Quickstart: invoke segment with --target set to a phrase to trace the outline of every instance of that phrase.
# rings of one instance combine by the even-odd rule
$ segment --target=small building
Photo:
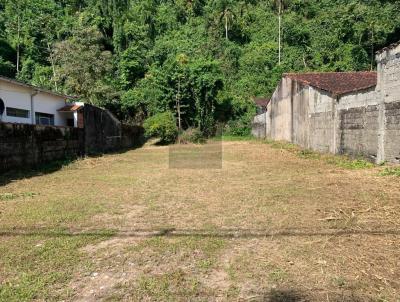
[[[59,126],[76,127],[83,127],[83,112],[82,114],[83,103],[75,102],[75,98],[70,96],[65,95],[37,87],[12,79],[0,76],[0,122]]]

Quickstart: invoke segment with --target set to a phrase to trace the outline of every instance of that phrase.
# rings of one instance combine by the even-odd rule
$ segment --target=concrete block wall
[[[389,103],[385,103],[385,129],[384,146],[385,160],[391,162],[400,163],[400,102],[393,102]]]
[[[71,158],[79,156],[83,154],[84,146],[84,129],[64,127],[43,126],[24,124],[4,123],[0,123],[0,172],[4,172],[14,168],[25,168],[38,165],[55,160],[59,160],[71,157]]]
[[[318,151],[363,156],[372,161],[379,162],[385,161],[394,162],[400,162],[400,102],[383,103],[379,93],[373,88],[368,89],[336,97],[324,91],[286,79],[282,81],[269,105],[266,117],[267,127],[267,137],[277,140],[286,140],[307,148]],[[285,91],[289,96],[281,94]],[[282,95],[286,96],[280,99]]]
[[[144,131],[142,127],[123,124],[105,110],[94,106],[85,105],[84,113],[85,123],[85,127],[81,128],[46,126],[26,124],[6,123],[0,123],[0,173],[17,168],[26,168],[40,165],[47,162],[68,158],[72,158],[88,154],[99,154],[139,146],[143,143]]]
[[[378,119],[379,111],[377,105],[370,105],[372,106],[367,106],[344,109],[339,111],[339,121],[340,125],[339,130],[340,136],[339,153],[341,153],[364,156],[368,158],[372,161],[376,161],[378,149],[378,138],[379,124]]]

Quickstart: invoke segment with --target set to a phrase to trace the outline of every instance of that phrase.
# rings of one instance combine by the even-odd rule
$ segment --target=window
[[[51,114],[37,112],[35,114],[36,124],[39,125],[54,125],[54,116],[55,115]]]
[[[67,121],[67,126],[70,127],[74,127],[74,119],[72,118],[73,119],[69,119],[65,120]]]
[[[7,106],[6,111],[7,116],[14,117],[25,118],[29,118],[29,110],[20,109],[16,108],[8,107]]]

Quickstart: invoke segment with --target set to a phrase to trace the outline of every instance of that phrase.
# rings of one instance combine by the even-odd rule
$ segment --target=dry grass
[[[224,142],[222,169],[215,168],[219,148],[218,142],[202,146],[187,146],[172,151],[175,168],[170,169],[168,147],[149,146],[125,153],[80,160],[51,173],[11,181],[10,176],[2,180],[4,186],[0,187],[0,301],[51,300],[108,301],[399,301],[400,294],[400,185],[397,177],[380,177],[381,167],[369,167],[359,170],[339,164],[341,160],[329,161],[309,153],[297,154],[281,146],[252,142]],[[192,163],[192,169],[183,169]]]

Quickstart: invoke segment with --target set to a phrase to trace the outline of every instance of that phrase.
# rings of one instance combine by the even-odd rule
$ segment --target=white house
[[[0,77],[0,121],[8,123],[18,123],[44,125],[64,126],[71,127],[83,127],[83,122],[82,113],[83,103],[75,102],[73,97],[57,93],[4,77]]]

